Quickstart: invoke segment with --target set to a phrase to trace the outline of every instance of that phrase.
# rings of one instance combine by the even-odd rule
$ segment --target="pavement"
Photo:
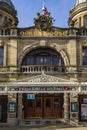
[[[14,127],[10,126],[0,126],[0,130],[87,130],[87,125],[86,127],[80,126],[82,127],[71,127],[59,128],[60,127],[56,125],[53,125],[49,126],[41,126],[43,127],[39,126],[41,127],[35,127],[37,128],[33,127],[35,128],[25,127],[21,126],[23,127],[19,127],[17,126],[18,127],[12,126]]]

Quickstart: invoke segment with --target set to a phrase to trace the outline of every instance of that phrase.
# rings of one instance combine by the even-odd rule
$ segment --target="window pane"
[[[28,107],[33,107],[33,101],[32,100],[28,100]]]
[[[54,108],[58,108],[58,103],[59,105],[58,99],[54,99]]]
[[[36,100],[36,108],[39,108],[37,107],[41,108],[41,99],[39,98],[37,99]]]
[[[46,108],[50,108],[51,106],[51,100],[52,99],[48,98],[46,100]]]

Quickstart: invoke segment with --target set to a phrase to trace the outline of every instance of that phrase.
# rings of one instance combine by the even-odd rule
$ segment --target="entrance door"
[[[52,102],[52,97],[45,97],[44,100],[44,118],[51,118],[52,116],[52,110],[53,106],[52,108],[53,103],[52,105],[53,100]]]
[[[27,99],[27,94],[24,94],[24,118],[38,118],[42,117],[42,97],[40,97],[37,95],[36,94],[35,99]]]
[[[0,122],[6,122],[7,120],[7,95],[0,95]]]
[[[61,118],[62,117],[63,107],[63,94],[37,94],[35,95],[35,99],[31,100],[33,99],[27,99],[27,94],[24,94],[23,98],[24,100],[24,118],[59,118],[57,117]]]

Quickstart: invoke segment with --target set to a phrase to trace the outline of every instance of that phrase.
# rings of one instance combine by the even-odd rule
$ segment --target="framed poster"
[[[8,105],[8,108],[9,112],[16,112],[16,103],[12,102],[11,101]]]
[[[77,102],[72,102],[71,105],[71,112],[77,112],[78,110],[78,106]]]
[[[87,104],[81,104],[81,120],[85,121],[86,119],[87,121]]]

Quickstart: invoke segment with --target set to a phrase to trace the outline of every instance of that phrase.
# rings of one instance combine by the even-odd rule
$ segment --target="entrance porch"
[[[82,94],[78,91],[81,90],[78,82],[76,82],[60,78],[42,73],[41,75],[38,75],[30,77],[25,79],[17,80],[17,81],[6,84],[7,89],[5,89],[8,94],[10,94],[10,93],[17,96],[15,102],[14,101],[12,98],[10,102],[9,103],[9,104],[16,106],[16,110],[14,107],[14,112],[12,107],[12,109],[9,113],[8,111],[8,116],[11,118],[8,118],[9,124],[11,120],[15,122],[15,117],[19,120],[20,124],[24,125],[25,124],[34,125],[32,124],[50,123],[62,121],[65,123],[74,123],[78,124],[79,118],[79,111],[78,98],[78,94]],[[29,99],[29,94],[34,94],[35,96],[35,98],[33,99]]]

